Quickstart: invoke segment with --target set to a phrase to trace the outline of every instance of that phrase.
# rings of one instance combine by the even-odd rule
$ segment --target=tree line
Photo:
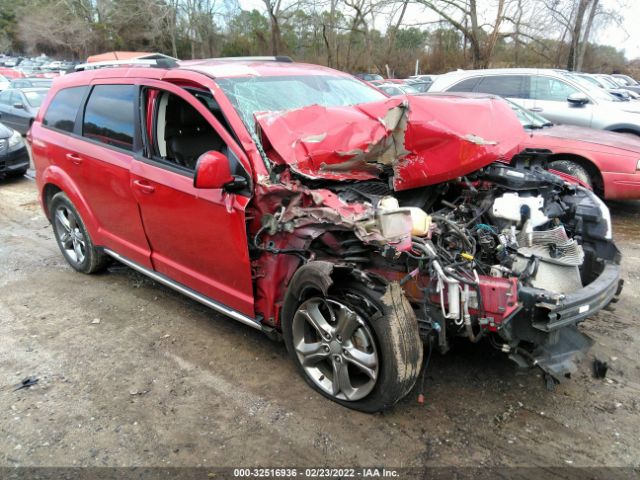
[[[613,46],[595,44],[596,32],[609,25],[619,23],[627,0],[618,0],[617,12],[606,8],[600,0],[260,0],[254,1],[255,9],[243,10],[238,0],[0,0],[0,51],[31,54],[43,53],[60,58],[84,60],[88,55],[114,50],[157,51],[183,59],[223,56],[266,55],[289,55],[296,60],[326,65],[350,72],[372,72],[401,77],[414,73],[416,68],[425,73],[437,73],[457,68],[476,68],[522,66],[550,67],[589,71],[627,71],[634,66],[625,59],[624,52]]]

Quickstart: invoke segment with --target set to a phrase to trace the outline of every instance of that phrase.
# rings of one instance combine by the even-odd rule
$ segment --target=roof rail
[[[92,70],[101,68],[118,67],[124,67],[128,66],[135,67],[170,68],[174,68],[178,66],[178,63],[174,60],[167,58],[160,58],[156,59],[141,59],[119,60],[109,60],[105,61],[80,64],[75,67],[76,71]]]
[[[292,58],[288,56],[241,56],[239,57],[221,57],[213,58],[210,60],[233,61],[270,61],[288,63],[292,63],[294,62]]]

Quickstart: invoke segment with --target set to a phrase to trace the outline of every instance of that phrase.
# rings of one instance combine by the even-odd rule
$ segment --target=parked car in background
[[[0,121],[6,125],[18,131],[22,134],[26,134],[32,123],[48,90],[43,88],[25,88],[21,89],[11,88],[0,92]]]
[[[429,92],[439,92],[448,91],[489,93],[507,98],[529,110],[540,114],[545,118],[557,124],[567,124],[640,135],[640,102],[622,100],[595,86],[573,78],[569,72],[546,69],[489,69],[484,70],[458,71],[439,76],[431,87]]]
[[[25,75],[21,72],[13,68],[1,67],[0,68],[0,75],[1,75],[8,79],[21,78],[25,77]]]
[[[401,83],[382,83],[380,84],[374,85],[388,95],[392,96],[399,95],[415,94],[422,93],[416,88],[411,84]]]
[[[405,84],[409,85],[420,93],[425,93],[430,90],[429,89],[433,82],[429,81],[409,78],[405,82]]]
[[[548,168],[576,178],[593,190],[602,198],[610,200],[640,199],[640,138],[632,135],[622,135],[611,132],[567,125],[556,125],[534,112],[529,111],[512,101],[504,99],[512,108],[528,135],[521,142],[518,152],[530,148],[547,150]],[[451,98],[470,98],[497,97],[490,94],[455,92],[429,93],[425,96],[443,96]]]
[[[618,97],[623,100],[628,100],[640,98],[640,96],[634,92],[621,88],[618,84],[600,76],[591,74],[581,73],[570,73],[571,78],[575,79],[579,82],[585,81],[600,88],[601,88],[609,93]]]
[[[10,85],[11,88],[50,88],[52,84],[53,80],[52,79],[42,78],[34,77],[36,78],[27,78],[15,79],[11,80]]]
[[[354,74],[355,77],[368,82],[385,80],[383,76],[378,74],[368,73],[358,73]]]
[[[18,176],[25,174],[30,164],[28,151],[20,133],[0,123],[0,177],[11,176]]]
[[[617,81],[619,85],[625,88],[631,87],[635,88],[640,89],[640,84],[633,78],[627,75],[621,74],[612,74],[611,76]]]
[[[418,82],[422,82],[433,83],[433,82],[438,76],[439,75],[427,74],[422,74],[418,75],[413,75],[409,77],[409,80],[417,81]]]
[[[10,80],[5,77],[2,75],[0,75],[0,92],[10,87]]]
[[[422,368],[423,349],[447,352],[457,338],[475,342],[483,338],[521,365],[539,368],[554,382],[568,377],[592,342],[576,325],[608,305],[621,292],[620,254],[612,240],[610,210],[594,193],[543,169],[537,151],[517,151],[526,134],[510,107],[498,98],[456,99],[412,95],[391,98],[352,76],[321,66],[280,62],[276,56],[270,61],[219,59],[189,61],[170,66],[99,69],[66,75],[54,83],[29,133],[40,200],[62,254],[71,267],[86,274],[105,269],[109,256],[251,327],[283,340],[298,372],[317,392],[347,407],[372,412],[390,408],[412,390]],[[498,161],[508,156],[513,164]]]
[[[548,158],[550,169],[562,172],[577,178],[590,187],[601,197],[607,199],[640,199],[640,138],[632,135],[622,135],[612,132],[568,125],[555,125],[539,115],[521,107],[513,102],[509,102],[529,135],[522,144],[522,148],[543,148],[551,152]]]
[[[625,92],[629,94],[631,98],[635,99],[640,98],[640,94],[635,91],[623,88],[621,86],[611,75],[601,74],[594,74],[593,76],[600,80],[611,93],[615,91],[620,92]]]
[[[620,87],[629,91],[632,91],[640,95],[640,84],[630,77],[626,75],[615,74],[608,76],[612,79],[617,82]]]

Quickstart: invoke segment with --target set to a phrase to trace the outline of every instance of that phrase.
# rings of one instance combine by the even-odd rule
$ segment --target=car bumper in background
[[[624,173],[602,172],[604,184],[605,196],[606,199],[640,199],[640,172],[634,173]]]
[[[29,167],[30,163],[29,155],[26,146],[22,145],[19,148],[5,152],[4,154],[0,154],[0,174],[9,174],[23,170]]]

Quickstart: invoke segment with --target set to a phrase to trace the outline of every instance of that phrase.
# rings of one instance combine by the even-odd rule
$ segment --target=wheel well
[[[624,128],[618,128],[620,129],[616,129],[610,130],[617,133],[623,133],[632,134],[636,136],[640,136],[640,132],[639,132],[636,130]]]
[[[581,166],[586,170],[593,181],[594,192],[598,195],[604,198],[604,182],[601,173],[595,164],[589,160],[578,155],[566,154],[559,154],[555,155],[550,155],[547,160],[550,162],[561,160],[566,160],[574,162]]]
[[[51,219],[50,218],[49,205],[54,195],[62,191],[60,188],[53,184],[48,184],[44,187],[42,196],[43,200],[43,204],[47,218]]]

